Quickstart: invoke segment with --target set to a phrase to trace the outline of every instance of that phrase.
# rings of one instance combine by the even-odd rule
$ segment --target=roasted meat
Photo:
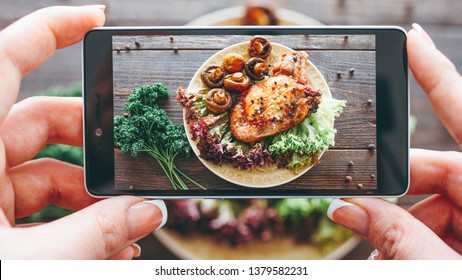
[[[306,73],[306,63],[308,58],[308,54],[302,51],[282,55],[274,65],[273,76],[259,83],[240,95],[238,102],[232,111],[230,118],[230,127],[232,132],[237,139],[243,142],[252,143],[287,130],[295,126],[301,122],[312,113],[316,111],[321,101],[321,92],[313,89],[309,85]]]

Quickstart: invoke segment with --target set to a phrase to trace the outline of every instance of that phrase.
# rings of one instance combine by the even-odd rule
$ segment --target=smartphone
[[[399,196],[405,194],[409,185],[409,94],[406,32],[400,27],[236,27],[192,28],[188,27],[110,28],[94,29],[85,35],[83,48],[84,130],[85,180],[88,193],[98,197],[125,195],[165,198],[250,198],[383,196]]]

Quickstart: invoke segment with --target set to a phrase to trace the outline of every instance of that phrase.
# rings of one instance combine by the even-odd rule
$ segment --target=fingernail
[[[131,247],[132,247],[134,251],[133,256],[135,258],[137,258],[141,256],[141,248],[137,243],[133,243],[132,245],[131,243]]]
[[[369,217],[366,211],[358,206],[340,199],[334,199],[329,206],[327,213],[328,217],[335,222],[348,228],[364,236],[368,236],[369,226]]]
[[[422,27],[418,24],[417,23],[413,23],[412,26],[413,29],[421,36],[425,35],[424,34],[424,31]]]
[[[379,257],[379,252],[376,248],[374,251],[373,250],[367,260],[377,260],[378,255]]]
[[[160,228],[165,225],[168,216],[167,211],[165,204],[162,200],[153,200],[149,201],[143,201],[135,204],[130,207],[128,211],[129,235],[129,239],[133,239],[138,238],[156,230]]]
[[[106,5],[105,5],[99,4],[101,5],[87,5],[83,7],[97,8],[103,11],[104,12],[106,8]]]
[[[435,44],[431,38],[428,34],[419,24],[415,23],[413,23],[412,26],[413,30],[418,34],[423,41],[434,48],[436,48]]]

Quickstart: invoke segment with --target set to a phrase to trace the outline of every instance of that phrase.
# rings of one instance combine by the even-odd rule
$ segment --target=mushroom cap
[[[215,88],[222,87],[223,85],[223,80],[225,75],[225,71],[224,70],[221,66],[217,65],[211,65],[205,68],[204,68],[202,72],[201,73],[201,79],[204,84],[211,88]]]
[[[230,94],[225,90],[221,88],[217,88],[210,90],[206,95],[205,99],[206,101],[206,105],[207,109],[213,113],[222,113],[230,109],[232,104],[232,98]]]
[[[242,71],[245,65],[245,59],[242,55],[234,53],[230,53],[224,56],[222,65],[225,70],[229,73],[233,73]]]
[[[250,87],[250,78],[241,72],[237,72],[235,73],[226,75],[224,79],[224,86],[227,90],[235,92],[242,92],[246,90]]]
[[[259,80],[263,79],[265,75],[267,75],[269,71],[269,67],[267,62],[266,61],[262,59],[257,57],[252,57],[245,65],[245,72],[251,79],[255,80]]]
[[[260,36],[255,36],[251,38],[248,50],[250,57],[258,57],[264,59],[265,59],[270,55],[272,50],[272,46],[270,42],[266,37]]]

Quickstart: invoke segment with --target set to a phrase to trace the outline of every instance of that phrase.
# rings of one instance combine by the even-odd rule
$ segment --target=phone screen
[[[253,194],[270,189],[275,194],[279,190],[360,190],[364,193],[378,189],[377,153],[382,147],[377,145],[377,99],[376,34],[302,34],[280,35],[117,35],[112,36],[113,105],[114,127],[114,181],[116,190],[182,191],[192,194],[199,191],[204,194],[220,191],[232,196],[241,194],[251,190]]]

